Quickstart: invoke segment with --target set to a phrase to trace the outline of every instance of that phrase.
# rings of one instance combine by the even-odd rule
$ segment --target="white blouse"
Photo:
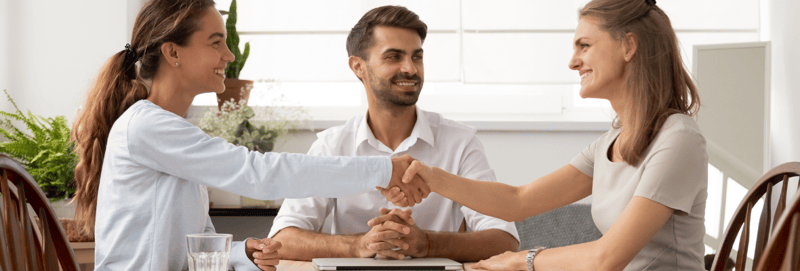
[[[213,187],[257,199],[298,198],[313,196],[340,197],[359,193],[387,186],[391,176],[392,163],[388,157],[316,157],[299,154],[277,153],[260,153],[230,144],[219,138],[213,138],[184,119],[146,100],[140,100],[127,109],[113,125],[108,138],[99,186],[95,227],[95,270],[187,270],[186,234],[215,231],[208,214],[209,203],[206,186]],[[244,242],[236,242],[232,248],[230,264],[238,270],[257,269],[244,253]]]

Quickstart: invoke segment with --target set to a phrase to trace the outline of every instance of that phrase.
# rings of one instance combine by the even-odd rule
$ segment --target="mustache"
[[[401,73],[399,73],[395,75],[391,78],[392,83],[393,82],[395,82],[399,80],[413,80],[419,83],[423,80],[422,79],[419,75],[415,74]]]

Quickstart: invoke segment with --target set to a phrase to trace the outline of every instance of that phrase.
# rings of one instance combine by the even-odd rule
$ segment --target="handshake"
[[[377,187],[386,198],[396,206],[401,207],[412,207],[420,202],[430,194],[431,190],[429,183],[432,170],[419,161],[408,155],[404,155],[400,157],[392,158],[392,173],[391,180],[387,188],[383,188]]]

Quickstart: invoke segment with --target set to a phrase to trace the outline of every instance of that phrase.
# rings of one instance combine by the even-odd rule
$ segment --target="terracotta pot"
[[[218,102],[218,107],[221,111],[221,107],[225,101],[229,101],[232,99],[238,103],[242,99],[246,100],[249,99],[250,92],[253,87],[254,82],[251,80],[243,80],[232,78],[226,78],[224,82],[227,89],[221,94],[217,94]]]

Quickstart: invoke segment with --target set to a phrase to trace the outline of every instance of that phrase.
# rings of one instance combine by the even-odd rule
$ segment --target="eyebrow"
[[[384,54],[391,53],[406,54],[406,51],[401,49],[391,48],[389,48],[382,53]],[[425,51],[421,48],[420,48],[413,50],[413,54],[416,54],[424,52]]]
[[[216,37],[224,38],[224,34],[220,32],[216,32],[212,34],[211,34],[208,39],[208,40],[212,39]]]

